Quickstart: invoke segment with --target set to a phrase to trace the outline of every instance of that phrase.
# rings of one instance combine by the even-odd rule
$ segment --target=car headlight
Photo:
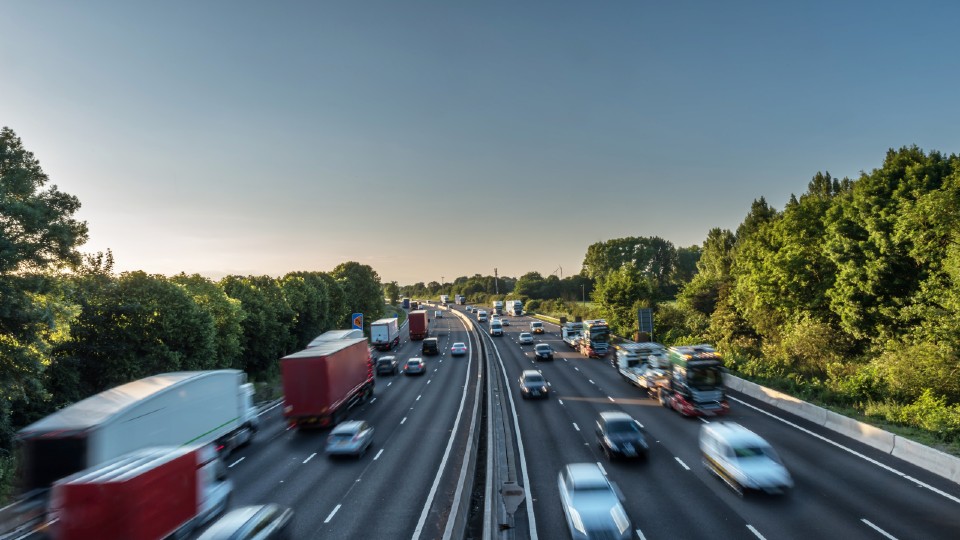
[[[547,386],[542,386],[540,390],[543,392],[546,392],[548,390]]]

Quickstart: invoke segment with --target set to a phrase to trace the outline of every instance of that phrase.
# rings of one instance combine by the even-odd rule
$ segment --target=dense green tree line
[[[329,329],[349,327],[351,313],[362,312],[367,323],[380,317],[384,309],[380,278],[370,266],[346,261],[329,272],[292,272],[278,279],[270,276],[228,276],[216,282],[200,275],[161,276],[138,272],[114,273],[112,253],[82,256],[77,249],[87,238],[86,223],[74,219],[80,201],[50,185],[38,162],[9,128],[0,131],[0,393],[0,478],[15,430],[63,406],[122,383],[162,372],[227,368],[244,369],[254,380],[276,376],[279,357],[302,348],[319,334]]]

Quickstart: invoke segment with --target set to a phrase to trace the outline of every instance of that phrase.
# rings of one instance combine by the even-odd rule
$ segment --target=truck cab
[[[499,337],[503,335],[503,331],[502,324],[500,320],[494,319],[496,320],[491,321],[489,325],[489,334],[495,337]]]

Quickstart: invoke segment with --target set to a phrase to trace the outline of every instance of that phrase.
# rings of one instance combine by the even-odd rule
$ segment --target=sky
[[[14,129],[58,188],[79,198],[90,233],[82,252],[113,251],[116,271],[280,276],[300,269],[327,271],[348,260],[370,265],[385,282],[449,281],[464,275],[574,274],[580,270],[588,244],[628,236],[659,236],[679,246],[700,245],[712,227],[736,229],[757,197],[781,209],[792,194],[801,194],[818,170],[852,178],[881,165],[887,149],[913,145],[950,154],[960,150],[960,2],[729,1],[355,2],[172,1],[166,2],[42,1],[5,3],[0,18],[0,125]]]

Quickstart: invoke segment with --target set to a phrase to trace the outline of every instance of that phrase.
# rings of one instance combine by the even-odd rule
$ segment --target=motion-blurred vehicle
[[[510,324],[509,319],[505,317],[502,317],[501,319],[501,323],[503,327],[510,326]]]
[[[489,335],[496,337],[503,337],[503,329],[501,321],[495,318],[489,323]]]
[[[370,325],[371,343],[377,350],[384,351],[388,351],[400,345],[400,334],[398,326],[398,319],[393,317],[376,320]],[[359,337],[363,337],[362,332]]]
[[[152,447],[135,451],[97,466],[76,473],[54,483],[49,498],[49,536],[56,540],[123,540],[145,538],[161,538],[186,536],[227,509],[233,486],[212,444],[202,446]]]
[[[438,319],[441,318],[443,318],[443,311],[439,310],[435,310],[434,313],[434,317]]]
[[[532,334],[528,332],[521,332],[518,337],[518,343],[522,345],[529,344],[533,344],[534,340]]]
[[[558,483],[562,507],[571,536],[574,540],[589,539],[611,539],[626,540],[633,537],[631,523],[622,504],[622,495],[616,485],[609,481],[597,463],[576,463],[566,465],[558,475]]]
[[[465,343],[461,342],[455,342],[451,347],[451,356],[462,356],[467,354],[468,349]]]
[[[344,339],[328,342],[286,356],[280,359],[281,376],[284,396],[283,409],[284,416],[288,423],[299,429],[314,427],[325,427],[337,424],[346,410],[373,396],[375,368],[366,339]]]
[[[535,345],[534,350],[535,359],[544,361],[547,360],[554,360],[554,352],[552,348],[549,344],[544,343],[540,343]]]
[[[642,425],[628,414],[620,411],[606,411],[600,413],[596,425],[596,434],[598,443],[608,459],[612,460],[616,457],[647,459],[649,448]]]
[[[415,311],[411,311],[408,316],[408,332],[411,340],[421,340],[427,338],[429,335],[429,321],[426,310],[417,310]]]
[[[544,377],[539,371],[533,370],[524,370],[519,379],[521,394],[524,399],[533,398],[541,398],[545,399],[549,397],[549,387]]]
[[[328,455],[351,455],[361,457],[372,444],[374,429],[366,421],[357,420],[339,423],[331,432],[328,437],[325,450]]]
[[[426,369],[424,361],[420,358],[411,358],[407,360],[404,366],[404,371],[405,375],[421,375],[425,373]]]
[[[667,349],[659,343],[647,342],[640,343],[626,343],[619,345],[616,352],[611,361],[623,379],[644,390],[651,396],[657,396],[658,388],[666,384],[670,369],[670,364],[667,353]]]
[[[266,504],[241,507],[231,511],[219,519],[200,536],[197,540],[292,540],[289,530],[289,525],[293,516],[293,510],[274,504]]]
[[[535,334],[540,334],[544,333],[544,327],[542,322],[538,321],[534,321],[530,323],[530,331]]]
[[[667,376],[657,387],[657,397],[663,406],[674,410],[685,416],[717,416],[727,414],[730,409],[722,376],[723,362],[721,355],[710,344],[670,347],[668,351],[669,364]]]
[[[376,371],[378,375],[384,374],[397,375],[399,368],[399,359],[394,356],[382,356],[377,359],[376,364]]]
[[[425,338],[422,343],[422,354],[426,356],[429,355],[435,355],[439,354],[439,347],[437,338]]]
[[[488,318],[488,313],[484,310],[478,310],[476,311],[477,315],[477,318],[478,322],[487,322]]]
[[[739,494],[743,495],[749,491],[762,491],[768,493],[783,493],[793,487],[792,477],[772,447],[761,437],[744,427],[734,422],[712,422],[701,427],[699,438],[699,445],[704,465],[713,472]]]

